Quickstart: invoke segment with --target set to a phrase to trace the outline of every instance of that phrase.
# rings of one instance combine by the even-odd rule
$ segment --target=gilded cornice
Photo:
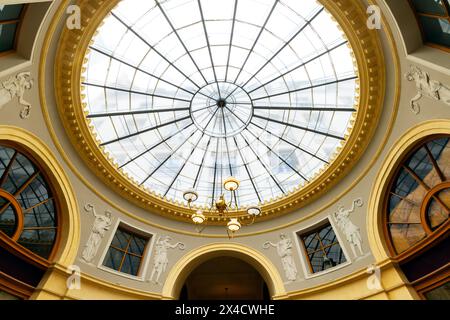
[[[88,46],[97,29],[103,20],[119,0],[104,1],[100,0],[79,0],[78,4],[82,13],[82,26],[80,30],[70,30],[65,28],[62,32],[55,61],[55,89],[58,111],[69,138],[81,157],[97,176],[122,196],[141,207],[164,216],[188,222],[192,213],[183,203],[171,202],[137,186],[127,175],[120,172],[112,160],[99,146],[83,111],[82,100],[81,76]],[[346,0],[327,1],[320,0],[341,26],[353,50],[359,77],[359,93],[356,118],[352,120],[353,128],[332,163],[318,174],[312,182],[284,197],[262,205],[262,215],[256,221],[261,221],[299,209],[308,204],[329,190],[347,174],[363,154],[377,127],[384,101],[386,76],[383,53],[377,30],[369,30],[366,25],[367,15],[362,5],[356,1]],[[209,224],[225,224],[225,218],[216,216],[209,220]],[[245,212],[239,212],[235,215],[246,217]]]

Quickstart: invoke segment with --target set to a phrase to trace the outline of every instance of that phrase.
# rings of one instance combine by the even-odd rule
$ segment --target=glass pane
[[[418,12],[423,13],[430,14],[445,15],[446,13],[442,0],[412,0],[413,5]]]
[[[14,211],[12,206],[6,200],[2,198],[0,198],[0,208],[5,208],[5,211],[1,212],[0,213],[0,230],[10,237],[12,237],[13,236],[16,229],[16,215]]]
[[[314,233],[308,236],[303,239],[305,247],[306,248],[308,253],[317,251],[320,247],[320,243],[317,237],[317,235],[318,234]]]
[[[440,45],[450,48],[450,22],[445,19],[439,19],[431,17],[424,16],[420,16],[419,18],[423,27],[424,32],[426,41]]]
[[[444,138],[438,139],[432,141],[427,144],[429,148],[437,162],[440,169],[446,179],[449,180],[450,178],[450,147],[448,138]]]
[[[16,4],[14,5],[0,5],[0,21],[10,20],[19,19],[24,6],[23,4]]]
[[[398,196],[392,195],[390,198],[390,206],[389,223],[420,223],[420,213],[421,199],[417,199],[418,202],[408,198],[404,199],[399,198]]]
[[[411,224],[396,224],[389,227],[389,228],[393,244],[395,248],[397,253],[400,253],[404,251],[421,240],[427,236],[424,230],[421,225]]]
[[[424,294],[427,300],[450,300],[450,282],[448,282]]]
[[[449,217],[450,199],[450,189],[447,189],[440,192],[436,195],[437,199],[435,198],[432,199],[428,208],[428,218],[432,229],[434,229],[438,227],[447,221]]]
[[[323,251],[319,251],[309,255],[309,257],[311,264],[313,273],[319,272],[324,270],[324,268],[323,261],[324,263],[323,255]]]
[[[129,255],[127,254],[124,261],[121,271],[121,272],[136,276],[138,275],[139,268],[141,260],[141,259],[135,256]]]
[[[41,257],[48,258],[51,252],[56,236],[56,229],[45,229],[43,230],[25,230],[21,235],[18,241],[19,244],[35,253]]]
[[[15,150],[1,146],[0,147],[0,178],[2,177],[13,156],[15,152]],[[2,187],[1,185],[0,188]]]
[[[413,176],[408,173],[406,169],[402,168],[396,181],[395,182],[394,186],[392,191],[396,194],[402,197],[406,197],[420,187],[419,183],[413,178]]]
[[[123,229],[118,229],[114,237],[111,245],[120,249],[125,250],[127,249],[129,240],[131,236],[131,234],[126,231],[122,230]]]
[[[54,203],[52,200],[34,208],[30,211],[27,211],[24,216],[24,227],[28,228],[33,227],[53,227],[57,226],[56,221]]]
[[[120,267],[124,253],[120,251],[113,248],[109,248],[103,264],[105,266],[118,271]]]
[[[6,182],[2,187],[5,190],[11,194],[15,194],[17,190],[19,190],[21,186],[25,184],[25,183],[36,170],[34,166],[24,155],[18,154],[14,162],[8,175],[8,178]]]
[[[425,148],[421,148],[416,152],[406,164],[410,168],[414,171],[421,180],[425,182],[427,186],[431,188],[438,184],[438,183],[443,182],[439,178],[437,171],[435,170],[431,160]]]
[[[333,230],[331,226],[331,225],[327,227],[320,231],[319,235],[321,239],[323,246],[327,246],[337,241]]]
[[[133,236],[133,237],[130,243],[129,252],[142,256],[144,253],[145,247],[148,241],[147,239],[141,238],[137,236]]]
[[[326,252],[327,256],[331,261],[333,266],[337,266],[338,265],[346,262],[346,259],[342,249],[338,243],[336,243],[336,244],[328,248],[327,248]]]
[[[0,52],[8,51],[14,49],[15,41],[15,37],[16,33],[17,25],[16,23],[13,23],[9,24],[0,24]]]
[[[49,197],[49,192],[46,184],[40,175],[35,178],[25,190],[19,195],[18,200],[22,207],[22,208],[26,209],[34,206],[48,199]]]

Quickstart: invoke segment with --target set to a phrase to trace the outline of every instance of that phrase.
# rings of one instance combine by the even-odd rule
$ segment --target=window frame
[[[48,189],[52,196],[50,197],[53,201],[55,210],[56,227],[55,225],[56,234],[54,242],[48,258],[41,257],[29,249],[22,246],[15,240],[4,233],[0,231],[0,246],[9,251],[20,258],[33,265],[44,270],[46,270],[54,259],[56,254],[58,251],[61,239],[62,219],[61,217],[62,207],[57,195],[56,189],[53,185],[53,181],[50,174],[49,174],[34,155],[24,147],[13,142],[5,140],[0,140],[0,147],[6,147],[15,150],[18,154],[22,154],[25,157],[34,165],[45,182]],[[21,214],[24,216],[25,212],[19,205]]]
[[[295,238],[298,250],[300,254],[300,259],[305,279],[308,279],[322,276],[329,273],[337,271],[350,265],[352,261],[346,247],[344,244],[344,239],[342,239],[339,232],[336,231],[340,229],[338,229],[332,217],[333,216],[327,216],[321,220],[310,225],[304,228],[293,233]],[[308,253],[304,244],[302,237],[324,227],[329,224],[335,234],[337,242],[341,249],[346,260],[346,262],[344,262],[328,269],[313,273]]]
[[[130,224],[130,223],[118,218],[116,222],[114,229],[113,227],[114,232],[111,232],[110,236],[96,267],[102,270],[121,277],[127,278],[138,281],[144,282],[148,269],[150,259],[154,244],[155,238],[155,234],[151,233],[146,230],[142,229]],[[116,234],[116,232],[120,229],[127,232],[148,239],[142,255],[137,275],[128,274],[109,267],[104,264],[107,255]],[[124,252],[123,249],[119,251]]]
[[[0,51],[0,58],[17,52],[18,40],[19,39],[23,23],[23,20],[27,11],[29,6],[28,3],[17,3],[19,4],[23,4],[23,7],[18,19],[14,19],[10,20],[0,21],[0,25],[7,24],[17,24],[16,31],[15,29],[13,48],[9,50],[4,51]]]
[[[422,278],[417,280],[412,283],[416,290],[422,300],[428,300],[426,294],[435,289],[445,284],[450,281],[450,265],[445,266],[436,270],[430,274],[427,275]]]
[[[424,30],[423,25],[420,19],[421,16],[428,17],[436,19],[444,19],[448,21],[450,24],[450,6],[446,0],[441,0],[443,4],[444,10],[446,11],[447,15],[440,15],[436,14],[422,13],[417,11],[414,5],[413,0],[408,0],[408,2],[411,8],[414,13],[415,18],[421,32],[422,38],[422,42],[426,45],[433,48],[448,52],[450,53],[450,48],[433,42],[428,42],[426,39],[425,31]]]
[[[404,168],[404,164],[417,152],[426,144],[434,140],[442,138],[450,138],[450,134],[434,134],[417,141],[410,146],[403,156],[400,157],[395,169],[391,176],[384,195],[383,204],[383,215],[382,219],[383,229],[383,233],[388,250],[391,257],[398,261],[406,262],[429,249],[439,243],[442,238],[444,237],[450,223],[450,218],[429,234],[424,238],[411,246],[403,252],[398,253],[394,246],[392,237],[388,227],[389,219],[388,217],[390,213],[388,209],[391,191],[395,182],[396,182],[401,169]],[[431,187],[420,203],[420,211],[421,219],[423,216],[423,210],[427,210],[429,202],[425,203],[428,195],[437,187]],[[445,181],[438,184],[437,186],[450,182],[450,178]],[[420,223],[423,223],[422,218]],[[425,227],[424,230],[426,232]]]

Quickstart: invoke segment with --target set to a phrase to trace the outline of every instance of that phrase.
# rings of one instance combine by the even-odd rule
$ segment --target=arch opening
[[[255,268],[251,265],[238,258],[227,256],[221,256],[209,260],[203,263],[190,273],[186,280],[179,296],[179,300],[270,300],[270,295],[267,285],[263,278]]]
[[[181,295],[184,285],[190,281],[189,276],[193,274],[195,277],[197,268],[201,271],[205,266],[208,267],[208,263],[217,263],[215,259],[229,259],[230,263],[243,267],[248,271],[250,270],[256,279],[256,273],[261,277],[262,282],[266,284],[268,294],[266,298],[277,299],[283,297],[286,293],[282,279],[272,262],[259,252],[253,249],[240,244],[225,244],[211,244],[192,251],[179,260],[171,270],[164,285],[163,292],[163,296],[169,299],[179,299],[184,297],[179,295]],[[263,294],[261,299],[265,298]]]

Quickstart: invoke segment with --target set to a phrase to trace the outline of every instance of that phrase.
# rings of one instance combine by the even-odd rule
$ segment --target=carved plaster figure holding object
[[[178,242],[172,245],[168,242],[172,240],[168,235],[164,237],[159,237],[155,245],[155,253],[154,258],[153,269],[149,281],[153,281],[153,279],[156,275],[154,282],[159,285],[160,276],[166,271],[167,266],[169,262],[168,255],[168,249],[174,249],[178,247],[181,251],[185,249],[185,244]]]
[[[111,212],[107,211],[106,210],[105,215],[101,215],[97,214],[93,205],[88,203],[85,207],[85,210],[89,213],[93,213],[95,218],[91,233],[87,242],[84,250],[82,254],[82,258],[87,262],[91,262],[96,255],[102,240],[105,234],[109,229],[112,223],[111,216]]]
[[[351,244],[351,248],[353,253],[355,257],[358,257],[355,247],[359,250],[360,254],[363,255],[362,245],[362,240],[359,227],[358,227],[351,221],[349,217],[351,213],[355,211],[356,206],[358,207],[362,207],[364,201],[360,198],[359,198],[355,200],[354,199],[353,204],[351,209],[345,210],[343,206],[338,206],[338,211],[333,214],[333,216],[339,228],[344,234],[347,241]]]
[[[295,281],[297,278],[297,270],[292,254],[292,242],[290,238],[286,237],[286,234],[281,234],[280,237],[281,240],[279,242],[275,243],[268,241],[263,244],[263,249],[268,249],[272,247],[276,248],[278,254],[281,259],[282,265],[285,272],[286,278],[290,281]]]

